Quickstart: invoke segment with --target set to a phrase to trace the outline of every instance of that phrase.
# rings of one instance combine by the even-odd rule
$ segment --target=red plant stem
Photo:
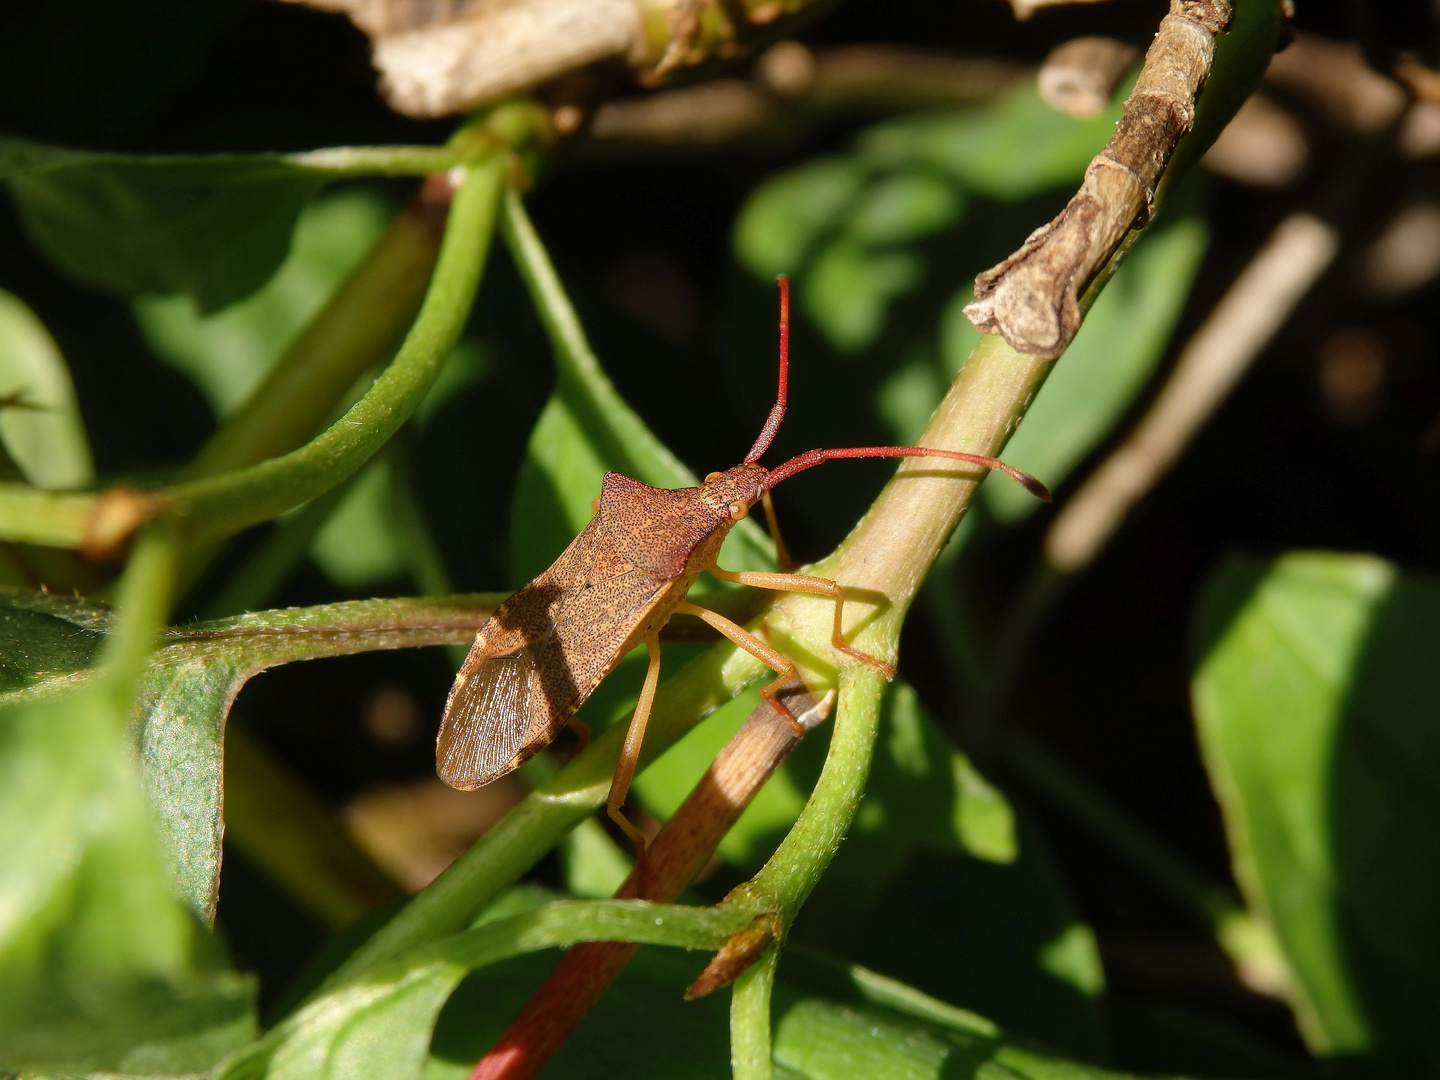
[[[672,902],[704,868],[719,842],[773,772],[800,740],[788,721],[762,702],[722,751],[675,814],[650,843],[636,868],[615,893],[615,898]],[[502,1036],[477,1063],[468,1080],[524,1080],[537,1074],[636,952],[638,944],[622,942],[586,942],[570,948]],[[829,711],[829,698],[818,704],[798,682],[780,691],[791,710],[807,728],[822,721]]]

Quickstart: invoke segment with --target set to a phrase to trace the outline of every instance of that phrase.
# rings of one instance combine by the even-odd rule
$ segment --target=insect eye
[[[744,517],[747,511],[747,507],[743,503],[735,502],[730,505],[729,510],[730,515],[734,520],[738,520]]]
[[[705,477],[703,482],[708,483],[723,475],[719,472],[712,472]]]

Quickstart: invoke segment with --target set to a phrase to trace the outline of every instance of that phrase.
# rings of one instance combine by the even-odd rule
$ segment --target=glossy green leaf
[[[1298,552],[1271,562],[1234,558],[1224,564],[1203,595],[1198,617],[1200,659],[1194,682],[1195,713],[1205,758],[1230,837],[1236,875],[1251,905],[1272,923],[1294,976],[1293,1000],[1307,1039],[1318,1053],[1376,1058],[1391,1075],[1423,1075],[1440,1068],[1440,1036],[1434,1023],[1440,997],[1440,845],[1440,728],[1434,723],[1440,676],[1432,657],[1440,641],[1440,584],[1404,575],[1375,556]]]
[[[1006,446],[1005,460],[1055,487],[1101,442],[1133,403],[1159,364],[1208,244],[1208,231],[1202,217],[1188,214],[1157,223],[1125,261],[1090,310],[1078,334],[1030,407],[1026,421]],[[982,491],[988,507],[1002,520],[1017,520],[1033,512],[1041,504],[1016,484],[987,483]]]
[[[9,293],[0,291],[0,403],[0,444],[30,485],[51,489],[73,489],[89,487],[94,481],[94,466],[68,369],[52,337],[27,305]]]
[[[62,269],[88,285],[129,295],[187,293],[206,314],[252,294],[272,275],[288,253],[292,229],[307,199],[327,180],[356,175],[423,174],[455,164],[455,154],[442,149],[408,148],[341,149],[289,155],[240,155],[186,158],[140,157],[73,151],[12,138],[0,139],[0,179],[5,179],[30,238]]]

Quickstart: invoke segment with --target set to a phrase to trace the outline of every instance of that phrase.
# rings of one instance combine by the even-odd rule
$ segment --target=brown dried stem
[[[990,58],[950,55],[932,50],[889,46],[855,46],[814,50],[791,40],[773,46],[756,62],[751,79],[721,79],[641,97],[607,101],[595,111],[581,148],[592,155],[614,148],[709,148],[733,142],[763,141],[767,144],[799,137],[836,114],[881,113],[921,107],[967,104],[992,99],[1024,75],[1024,66]]]
[[[392,108],[411,117],[434,117],[469,111],[562,77],[600,61],[624,61],[645,81],[656,82],[669,70],[744,54],[758,32],[772,33],[770,23],[799,14],[827,0],[528,0],[522,3],[480,0],[464,5],[437,5],[416,0],[289,0],[319,9],[346,13],[371,39],[374,63],[381,73],[381,89]]]
[[[680,807],[652,841],[636,868],[615,893],[615,898],[673,902],[704,868],[719,842],[767,780],[800,741],[792,726],[763,701],[723,750]],[[638,945],[624,942],[587,942],[570,949],[497,1042],[475,1066],[470,1080],[524,1080],[540,1070],[636,952]],[[831,695],[817,702],[798,681],[780,692],[787,705],[808,729],[828,716]]]
[[[1215,37],[1229,26],[1232,12],[1229,0],[1172,0],[1110,143],[1090,162],[1079,190],[1059,216],[1033,233],[1011,257],[976,277],[976,297],[965,312],[982,332],[1002,334],[1017,351],[1054,359],[1069,345],[1081,323],[1079,299],[1115,254],[1132,228],[1149,218],[1157,185],[1179,141],[1194,125],[1196,97],[1208,77],[1215,56]]]

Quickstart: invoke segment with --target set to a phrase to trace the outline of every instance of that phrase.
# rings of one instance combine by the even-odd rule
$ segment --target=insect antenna
[[[1044,484],[1028,474],[995,458],[959,452],[922,447],[909,447],[883,446],[811,450],[796,456],[769,471],[761,486],[762,491],[768,491],[782,481],[795,474],[830,460],[849,458],[917,457],[941,458],[963,462],[1001,471],[1044,502],[1051,502],[1051,494]]]
[[[1051,502],[1051,495],[1045,485],[1028,474],[997,459],[980,455],[922,447],[899,447],[892,446],[825,449],[812,450],[797,456],[770,470],[762,485],[762,491],[767,492],[784,479],[829,460],[849,458],[915,457],[945,458],[1001,471],[1043,501]],[[779,373],[777,398],[754,445],[744,459],[744,464],[753,464],[768,450],[786,413],[788,397],[789,324],[789,279],[782,274],[777,277],[780,293],[779,344]]]
[[[777,399],[770,412],[755,443],[744,459],[745,464],[755,463],[769,448],[785,415],[788,395],[789,308],[789,278],[782,274],[777,279],[780,291],[779,350],[779,377]]]

